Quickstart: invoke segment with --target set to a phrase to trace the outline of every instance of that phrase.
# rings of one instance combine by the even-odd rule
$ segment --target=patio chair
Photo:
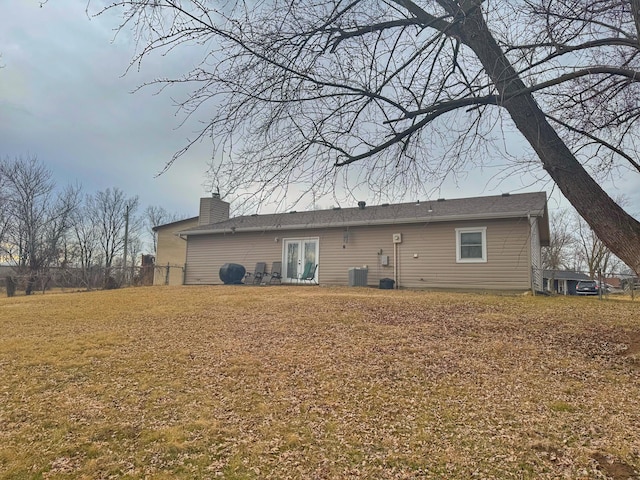
[[[315,274],[318,266],[319,265],[308,262],[305,266],[303,273],[299,280],[302,282],[312,282],[318,284],[315,278]]]
[[[254,272],[247,272],[245,278],[246,279],[251,276],[253,277],[251,283],[256,284],[261,284],[263,279],[266,274],[266,262],[258,262],[255,267]]]
[[[277,281],[277,283],[281,284],[282,278],[282,262],[280,261],[276,261],[272,263],[271,273],[267,275],[271,276],[270,277],[269,284],[272,284]]]

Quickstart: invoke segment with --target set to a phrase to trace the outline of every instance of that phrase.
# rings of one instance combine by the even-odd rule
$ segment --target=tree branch
[[[595,136],[585,130],[574,127],[563,121],[549,114],[545,114],[547,118],[569,130],[584,136],[592,140],[596,143],[601,145],[627,160],[632,166],[634,168],[640,172],[640,164],[627,154],[625,152],[606,141]]]

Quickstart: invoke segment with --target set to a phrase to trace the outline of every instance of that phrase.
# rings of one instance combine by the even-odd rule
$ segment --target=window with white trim
[[[482,263],[487,262],[486,243],[486,227],[476,227],[472,228],[456,228],[456,259],[457,263]]]

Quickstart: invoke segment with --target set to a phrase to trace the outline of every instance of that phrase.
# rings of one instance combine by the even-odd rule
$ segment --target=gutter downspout
[[[395,289],[399,289],[398,280],[398,243],[394,243],[394,281]]]

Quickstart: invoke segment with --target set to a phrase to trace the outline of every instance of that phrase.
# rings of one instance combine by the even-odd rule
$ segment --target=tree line
[[[149,206],[142,211],[138,195],[130,196],[116,187],[88,194],[77,184],[60,186],[54,181],[52,171],[34,156],[12,158],[0,158],[0,265],[10,265],[15,275],[23,279],[22,285],[27,295],[31,294],[36,286],[36,281],[53,268],[76,269],[82,284],[88,287],[94,284],[97,274],[103,286],[117,286],[115,271],[126,272],[126,267],[135,265],[149,240],[154,255],[157,241],[151,227],[183,218],[158,206]],[[7,278],[8,285],[15,285],[15,279]]]
[[[575,210],[563,209],[553,212],[550,216],[550,245],[542,250],[543,268],[549,270],[566,270],[588,274],[593,279],[598,278],[599,273],[607,277],[619,274],[632,275],[631,269],[614,254],[596,234],[593,230]],[[620,204],[624,204],[624,200],[618,200]]]

